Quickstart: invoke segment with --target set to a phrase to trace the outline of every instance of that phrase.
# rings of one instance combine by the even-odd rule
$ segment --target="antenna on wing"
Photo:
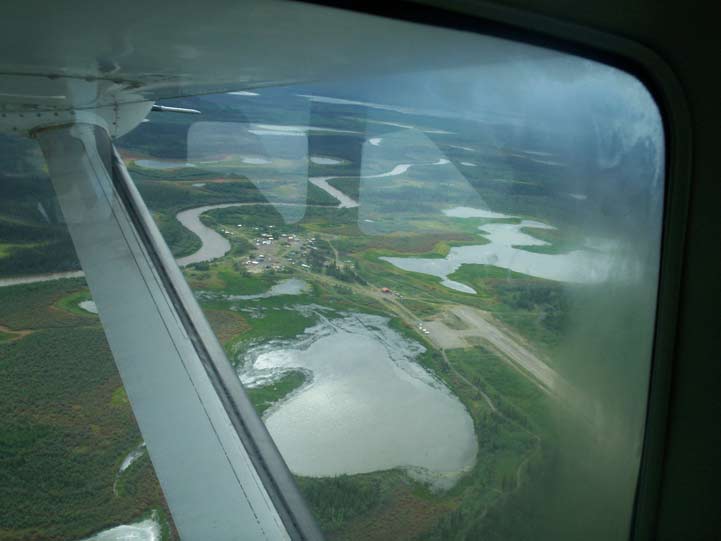
[[[150,111],[159,112],[170,112],[174,113],[195,114],[201,114],[201,111],[194,109],[174,107],[165,106],[157,105],[153,105]]]

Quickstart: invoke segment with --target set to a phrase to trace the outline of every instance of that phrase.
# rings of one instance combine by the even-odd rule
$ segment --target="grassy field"
[[[551,424],[548,417],[549,399],[538,387],[534,385],[525,378],[519,377],[518,371],[487,348],[477,346],[473,348],[447,350],[446,353],[449,361],[464,377],[486,392],[503,414],[513,419],[518,419],[519,423],[534,427],[534,431],[549,430]]]
[[[31,329],[63,328],[89,325],[89,315],[86,311],[58,309],[59,302],[71,295],[86,295],[86,285],[82,278],[44,282],[8,287],[0,289],[0,323],[14,330]]]
[[[248,389],[247,393],[250,399],[259,415],[263,415],[269,408],[305,383],[307,378],[305,374],[299,371],[291,371],[276,381],[269,385]]]
[[[201,246],[201,242],[199,238],[180,224],[174,216],[164,213],[156,212],[154,215],[155,222],[171,250],[172,254],[176,257],[182,257],[196,252]]]
[[[188,272],[189,279],[194,289],[221,292],[226,295],[248,295],[262,293],[271,287],[276,281],[275,277],[264,275],[252,275],[242,272],[243,268],[234,261],[227,259],[212,264],[212,272]]]
[[[89,290],[84,289],[60,298],[54,306],[75,315],[91,318],[97,318],[97,315],[91,313],[83,309],[78,305],[82,302],[92,300]]]
[[[261,339],[291,338],[300,334],[315,322],[315,318],[311,316],[306,316],[291,308],[284,308],[284,299],[275,298],[273,299],[260,299],[253,304],[248,305],[249,309],[255,309],[259,311],[258,317],[247,318],[251,328],[241,337],[245,343]],[[302,303],[303,299],[294,299]]]
[[[228,310],[222,310],[206,309],[204,313],[217,337],[221,344],[227,344],[239,336],[243,335],[249,331],[251,327],[247,320],[236,312]]]

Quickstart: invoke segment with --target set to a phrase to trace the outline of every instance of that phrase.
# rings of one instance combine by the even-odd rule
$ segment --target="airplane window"
[[[55,539],[62,540],[177,539],[175,527],[97,315],[97,309],[86,284],[37,143],[29,139],[0,136],[0,358],[0,540]]]
[[[526,59],[364,78],[251,90],[162,102],[202,112],[185,116],[157,112],[117,143],[130,171],[249,396],[270,431],[325,534],[332,539],[623,539],[627,535],[640,457],[655,311],[664,173],[662,122],[652,98],[635,78],[599,63],[530,48]]]
[[[427,66],[422,58],[402,71],[374,70],[368,57],[350,76],[164,100],[138,126],[113,143],[231,365],[285,461],[320,528],[329,540],[624,539],[628,536],[643,441],[658,281],[664,185],[663,123],[652,97],[637,79],[617,69],[579,57],[494,38],[468,35],[478,45]],[[97,126],[79,125],[34,133],[41,143],[3,135],[0,178],[0,539],[109,540],[198,538],[295,539],[246,442],[234,429],[200,342],[191,332],[137,225],[110,170],[111,153]],[[208,537],[204,511],[226,520]],[[197,484],[212,477],[223,490],[210,493]],[[101,179],[75,187],[73,175],[92,177]],[[117,241],[123,253],[103,244],[101,233]],[[96,297],[89,294],[77,258]],[[252,521],[256,536],[241,528]]]

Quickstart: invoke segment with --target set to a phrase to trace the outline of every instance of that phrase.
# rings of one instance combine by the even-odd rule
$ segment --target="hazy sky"
[[[662,172],[663,156],[663,130],[658,110],[651,96],[637,79],[621,71],[596,62],[555,52],[539,55],[536,48],[528,47],[530,58],[524,58],[515,46],[507,61],[499,61],[442,70],[426,71],[417,66],[406,73],[374,78],[363,78],[303,86],[306,93],[397,106],[410,111],[417,110],[442,118],[455,118],[541,129],[570,137],[572,141],[580,137],[586,145],[594,144],[598,167],[603,168],[618,165],[622,155],[643,139],[656,155],[654,178]],[[501,50],[506,42],[499,42]]]

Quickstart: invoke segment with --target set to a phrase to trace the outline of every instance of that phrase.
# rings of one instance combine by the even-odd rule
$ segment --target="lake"
[[[425,349],[422,345],[406,338],[388,326],[388,318],[368,314],[346,313],[334,320],[324,317],[295,340],[270,342],[253,348],[246,353],[240,376],[246,386],[264,385],[291,370],[300,370],[310,375],[311,381],[267,413],[264,421],[291,470],[298,475],[319,477],[363,473],[403,467],[411,474],[438,487],[449,487],[475,463],[477,445],[472,419],[460,401],[440,382],[414,361]]]
[[[130,524],[118,526],[104,530],[91,537],[84,539],[83,541],[161,541],[161,528],[158,521],[157,512],[153,511],[151,517],[141,521]]]
[[[285,295],[299,295],[307,291],[311,287],[306,281],[296,278],[291,278],[280,281],[264,292],[255,294],[237,295],[227,294],[211,291],[204,291],[198,292],[198,297],[206,299],[222,299],[228,301],[253,300],[266,298]]]
[[[604,281],[608,278],[613,261],[612,253],[608,250],[576,250],[560,254],[547,254],[531,252],[519,247],[524,246],[543,246],[549,244],[522,231],[525,228],[556,229],[541,222],[530,220],[522,220],[517,224],[501,223],[491,223],[480,226],[479,231],[488,240],[488,244],[453,247],[445,258],[380,257],[384,260],[403,270],[432,275],[441,278],[442,285],[466,293],[477,293],[471,287],[448,278],[464,264],[489,265],[536,277],[564,282],[581,283],[595,283]],[[487,210],[464,207],[457,207],[443,211],[447,216],[461,218],[482,218],[503,219],[515,217]]]
[[[93,314],[98,314],[97,306],[96,305],[94,301],[90,300],[85,300],[78,303],[79,308]]]

